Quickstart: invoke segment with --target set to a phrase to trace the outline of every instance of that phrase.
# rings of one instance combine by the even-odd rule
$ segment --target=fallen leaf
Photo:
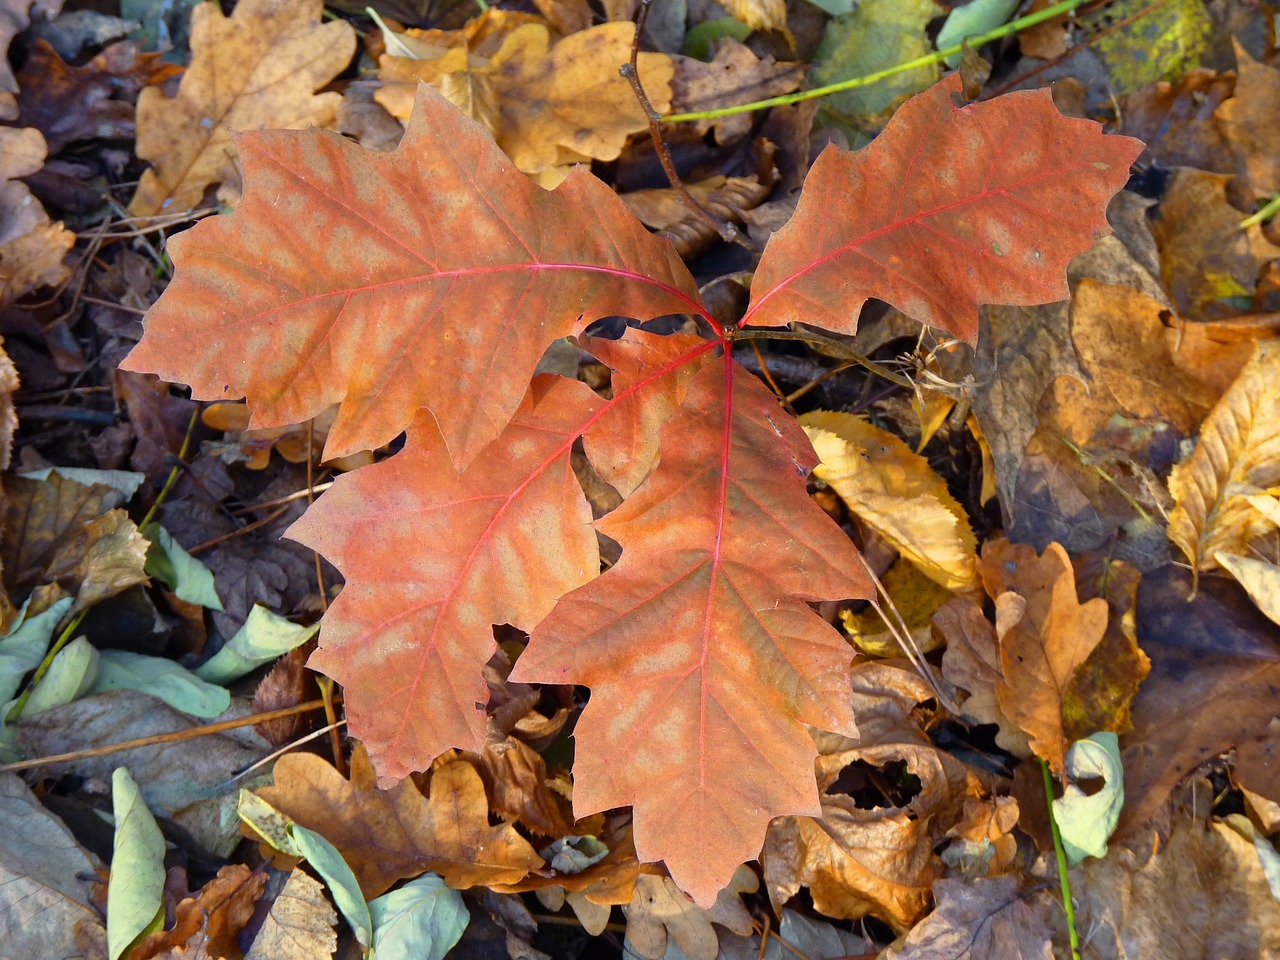
[[[1280,683],[1280,649],[1274,624],[1259,612],[1243,590],[1230,579],[1204,575],[1194,593],[1191,573],[1169,565],[1146,574],[1139,585],[1136,610],[1138,639],[1151,662],[1151,670],[1131,705],[1132,730],[1121,739],[1127,801],[1116,836],[1130,836],[1155,816],[1178,781],[1202,763],[1237,747],[1236,781],[1265,796],[1280,796],[1280,777],[1272,757],[1277,732],[1268,726],[1275,713],[1275,689]]]
[[[239,194],[233,131],[305,128],[332,124],[341,96],[335,93],[314,94],[348,65],[355,51],[355,31],[342,19],[320,25],[321,1],[285,2],[278,0],[243,0],[227,18],[215,3],[201,3],[192,11],[191,60],[173,99],[157,88],[145,88],[138,97],[136,155],[154,165],[143,175],[129,208],[132,215],[142,217],[198,207],[207,187],[221,183],[233,198]]]
[[[1233,96],[1221,103],[1213,113],[1213,119],[1227,146],[1233,151],[1254,192],[1259,195],[1271,194],[1280,189],[1280,164],[1275,157],[1280,147],[1271,119],[1280,103],[1280,72],[1253,59],[1239,41],[1233,38],[1238,73]]]
[[[661,960],[667,953],[672,942],[691,960],[715,960],[719,947],[713,922],[741,934],[749,933],[754,921],[739,896],[744,892],[754,892],[758,887],[758,880],[750,867],[738,867],[728,886],[719,892],[713,903],[705,909],[693,903],[669,877],[644,875],[637,878],[634,898],[622,908],[627,919],[626,950],[648,960]]]
[[[1187,70],[1199,67],[1202,55],[1207,53],[1213,25],[1207,10],[1198,0],[1173,0],[1151,10],[1141,0],[1121,0],[1104,9],[1094,10],[1077,18],[1079,27],[1107,68],[1108,85],[1118,93],[1130,93],[1154,82],[1177,77]]]
[[[239,954],[238,937],[252,916],[267,881],[266,873],[252,871],[244,864],[231,864],[221,868],[216,876],[202,887],[196,897],[183,899],[176,906],[173,927],[148,934],[136,943],[128,955],[128,960],[142,960],[162,956],[182,960],[190,956],[224,957]]]
[[[1213,799],[1210,789],[1192,789],[1193,798],[1175,805],[1169,835],[1153,849],[1149,843],[1136,852],[1114,844],[1106,860],[1088,859],[1071,881],[1079,928],[1090,931],[1091,954],[1098,957],[1179,956],[1225,957],[1268,957],[1280,952],[1280,907],[1272,894],[1252,843],[1221,822],[1203,822]]]
[[[111,45],[83,65],[70,67],[44,39],[37,39],[18,76],[21,87],[18,97],[21,121],[43,132],[50,153],[56,154],[72,143],[99,138],[114,140],[132,140],[135,135],[133,99],[145,85],[153,85],[181,71],[174,65],[161,61],[159,53],[142,53],[140,41],[125,41]]]
[[[1168,538],[1184,552],[1197,573],[1217,568],[1216,553],[1248,556],[1250,543],[1278,528],[1276,522],[1250,504],[1248,497],[1280,486],[1280,341],[1258,342],[1252,358],[1201,425],[1200,435],[1194,452],[1175,466],[1167,482],[1175,503],[1169,517]]]
[[[1017,854],[1017,840],[1012,832],[1020,817],[1017,799],[1007,796],[999,796],[988,799],[965,797],[962,818],[946,832],[951,842],[940,855],[950,869],[949,875],[959,874],[969,879],[986,876],[993,877],[1011,871]]]
[[[630,219],[613,192],[584,170],[550,193],[527,181],[510,181],[485,216],[489,186],[510,163],[476,124],[464,120],[443,99],[424,91],[414,120],[396,152],[374,154],[340,138],[275,131],[241,138],[239,150],[251,186],[234,215],[204,220],[167,245],[180,272],[147,318],[144,339],[125,362],[125,369],[147,368],[169,379],[187,379],[199,399],[222,399],[248,393],[255,428],[299,423],[343,401],[324,448],[326,459],[381,446],[401,433],[421,405],[454,411],[436,418],[455,464],[466,465],[496,436],[519,405],[545,344],[602,316],[676,313],[686,311],[697,291],[674,250]],[[470,348],[490,355],[460,367],[442,352],[416,348],[412,367],[399,362],[409,344],[453,334],[463,328]],[[350,197],[339,169],[354,171],[402,197],[396,236],[383,233],[387,196]],[[499,233],[516,246],[482,269],[473,265],[474,244]],[[270,280],[253,266],[267,249],[291,252],[292,265],[280,264]],[[609,230],[543,232],[539,224],[584,220],[617,225]],[[208,296],[208,283],[235,292],[241,316],[228,316]],[[333,237],[337,228],[341,248],[299,247],[291,239],[299,234]],[[512,315],[534,315],[540,295],[555,319],[510,327]],[[462,221],[452,213],[460,196],[448,183],[475,199]],[[288,381],[296,387],[270,401],[266,384]],[[277,177],[291,182],[284,205],[275,205]],[[187,325],[196,316],[205,332],[194,342]],[[228,351],[241,351],[252,363],[229,360]],[[223,377],[228,369],[244,369],[245,379]],[[435,138],[450,129],[448,151]],[[341,252],[357,246],[365,252],[357,259]],[[336,322],[324,349],[317,339]],[[619,284],[619,271],[639,282]],[[284,336],[292,345],[266,346]],[[221,278],[199,280],[205,270]],[[452,317],[466,316],[460,329]]]
[[[979,566],[988,594],[994,597],[1001,670],[997,691],[1001,708],[1005,715],[1029,734],[1031,747],[1057,773],[1062,774],[1067,745],[1063,729],[1062,699],[1075,673],[1101,641],[1109,616],[1106,602],[1100,598],[1079,602],[1070,558],[1062,547],[1054,543],[1039,557],[1032,547],[1010,545],[1007,541],[990,541],[984,545]]]
[[[669,240],[684,259],[688,260],[704,252],[720,239],[720,233],[706,218],[692,211],[674,188],[656,188],[629,192],[621,195],[628,208],[641,222]],[[704,211],[723,222],[742,225],[744,212],[755,208],[769,196],[773,188],[772,180],[763,183],[754,175],[750,177],[727,177],[719,176],[685,185],[686,189]]]
[[[104,755],[60,762],[47,768],[53,776],[71,775],[101,781],[109,779],[115,767],[126,766],[141,789],[143,799],[156,815],[165,817],[182,827],[200,848],[219,856],[228,856],[239,840],[234,818],[235,792],[226,782],[269,752],[269,746],[246,728],[203,737],[198,751],[185,742],[167,742]],[[198,725],[193,720],[146,693],[121,689],[90,696],[30,717],[13,727],[19,745],[28,756],[42,756],[84,750],[144,737],[189,730]],[[228,718],[248,713],[246,701],[234,699]]]
[[[813,474],[833,488],[852,513],[877,532],[929,578],[956,594],[981,589],[976,566],[977,543],[963,508],[948,491],[945,481],[931,469],[926,459],[913,452],[902,440],[854,415],[817,410],[799,418],[820,460]]]
[[[324,895],[322,886],[296,866],[291,873],[284,887],[274,899],[262,925],[245,955],[245,960],[313,960],[331,957],[337,946],[337,936],[333,928],[337,920],[336,913]]]
[[[520,822],[533,833],[547,837],[560,838],[573,832],[572,823],[565,818],[556,794],[548,787],[546,766],[542,757],[526,744],[512,737],[495,743],[486,743],[479,755],[480,771],[492,800],[491,811],[503,819]]]
[[[729,0],[724,6],[731,15],[756,30],[775,30],[790,35],[787,25],[786,4],[781,0]]]
[[[932,0],[863,0],[853,11],[828,20],[814,57],[809,79],[814,87],[874,73],[923,56],[933,50],[925,31],[929,22],[944,11]],[[839,124],[854,135],[859,146],[886,124],[895,109],[908,98],[933,85],[939,76],[937,63],[929,63],[895,75],[877,84],[833,94],[823,100],[820,115]]]
[[[1230,73],[1220,74],[1213,70],[1197,69],[1188,71],[1177,79],[1158,82],[1121,98],[1121,133],[1143,140],[1151,157],[1164,167],[1186,166],[1217,173],[1234,173],[1236,166],[1230,142],[1223,134],[1225,116],[1220,112],[1231,97],[1237,81]]]
[[[50,19],[56,16],[62,5],[63,0],[5,0],[0,7],[0,120],[9,121],[17,119],[18,111],[15,96],[19,88],[8,59],[9,46],[13,39],[24,31],[29,23],[29,12],[33,9],[41,18]]]
[[[497,53],[472,65],[466,48],[451,48],[439,59],[416,59],[388,54],[380,58],[379,74],[385,85],[374,98],[395,116],[405,121],[413,104],[412,84],[426,81],[469,116],[483,123],[518,169],[533,175],[564,167],[547,185],[557,184],[573,163],[617,159],[629,136],[648,129],[648,122],[627,80],[618,75],[618,65],[628,62],[634,27],[626,22],[595,26],[554,42],[546,25],[524,24],[508,34]],[[665,113],[670,107],[670,84],[675,66],[665,54],[645,53],[639,57],[639,75],[654,109]]]
[[[855,333],[859,308],[869,294],[889,302],[914,319],[973,342],[979,329],[975,302],[1028,305],[1066,298],[1065,264],[1110,228],[1101,212],[1067,219],[1043,213],[1047,210],[1099,211],[1127,178],[1129,165],[1142,148],[1138,141],[1103,136],[1091,121],[1063,118],[1053,106],[1048,91],[1012,94],[991,102],[958,106],[950,98],[959,91],[960,77],[951,76],[901,108],[879,138],[855,155],[827,149],[810,170],[795,216],[771,239],[753,279],[751,308],[743,323],[779,326],[796,320],[847,334]],[[851,216],[833,220],[829,213],[853,192],[866,198]],[[1075,140],[1070,154],[1059,153],[1047,144],[1070,129]],[[1061,157],[1052,171],[1044,165],[1049,156]],[[913,164],[912,157],[929,157],[931,162]],[[1031,229],[1028,212],[1039,213]],[[1025,149],[1008,151],[1011,142]]]
[[[1076,741],[1067,752],[1065,765],[1064,796],[1052,800],[1053,818],[1057,825],[1068,862],[1074,866],[1088,857],[1101,858],[1106,856],[1108,840],[1118,820],[1124,802],[1123,773],[1116,734],[1110,732],[1101,732]],[[1102,780],[1102,788],[1089,794],[1078,784],[1087,780]]]
[[[1242,214],[1228,203],[1225,190],[1232,177],[1182,167],[1174,173],[1152,224],[1152,231],[1160,247],[1161,276],[1181,315],[1192,320],[1222,319],[1239,313],[1251,303],[1261,265],[1280,256],[1280,247],[1270,242],[1257,225],[1240,229]]]
[[[404,779],[388,790],[376,787],[373,769],[362,749],[352,757],[351,780],[346,780],[327,762],[312,754],[288,754],[277,762],[274,773],[275,785],[258,790],[259,795],[278,810],[329,840],[351,866],[367,899],[383,893],[398,880],[430,871],[440,873],[452,887],[517,883],[543,861],[510,824],[489,825],[489,807],[481,777],[467,760],[454,760],[436,767],[431,777],[430,795],[425,797],[412,780]]]
[[[1219,552],[1214,555],[1217,562],[1233,576],[1249,594],[1261,612],[1274,622],[1280,625],[1280,567],[1276,563],[1247,557],[1236,557]]]
[[[371,953],[385,957],[412,957],[416,960],[442,960],[456,944],[468,925],[470,916],[460,893],[446,886],[440,877],[427,873],[370,902],[369,908],[373,929]]]
[[[0,932],[4,933],[4,951],[15,957],[61,956],[78,960],[84,956],[77,942],[76,928],[82,924],[102,930],[102,918],[92,906],[91,882],[101,868],[98,858],[81,846],[60,819],[50,814],[17,774],[0,774],[0,813],[7,828],[0,836]]]
[[[791,61],[776,62],[772,56],[760,57],[744,44],[726,36],[716,43],[714,57],[708,62],[687,57],[676,57],[674,75],[671,81],[671,113],[702,112],[787,94],[799,88],[805,79],[802,66]],[[690,121],[691,127],[700,137],[713,130],[716,144],[726,145],[737,142],[752,132],[754,121],[750,114],[735,114],[727,117]]]
[[[881,956],[886,960],[977,960],[998,957],[1013,960],[1052,960],[1054,932],[1025,900],[1017,877],[1009,876],[968,882],[955,879],[940,880],[932,887],[938,906],[934,911]]]
[[[831,734],[817,734],[820,754],[815,763],[822,803],[821,818],[787,817],[772,822],[761,858],[771,899],[778,910],[803,886],[808,887],[816,909],[827,916],[850,920],[872,915],[890,923],[899,933],[906,930],[927,911],[930,885],[942,875],[942,863],[933,848],[959,820],[964,798],[978,795],[977,779],[959,760],[934,748],[913,715],[918,705],[937,696],[918,674],[900,663],[873,661],[860,664],[853,670],[854,704],[862,728],[856,741]],[[912,783],[910,800],[900,803],[856,798],[850,773],[865,765],[885,771],[900,763],[902,771],[884,773],[889,782]]]
[[[132,942],[164,923],[165,913],[162,899],[165,877],[165,842],[158,825],[142,798],[138,786],[124,766],[113,772],[111,792],[115,827],[107,910],[107,934],[111,958],[120,957]]]
[[[62,543],[44,573],[43,578],[60,586],[75,598],[70,614],[80,613],[134,586],[147,583],[150,579],[145,570],[149,542],[140,532],[124,510],[115,509],[89,520]]]
[[[74,246],[75,236],[59,223],[52,223],[41,205],[19,178],[37,172],[43,167],[47,151],[43,136],[35,128],[0,127],[0,306],[4,306],[43,286],[57,286],[69,276],[69,271],[63,264],[63,256]]]

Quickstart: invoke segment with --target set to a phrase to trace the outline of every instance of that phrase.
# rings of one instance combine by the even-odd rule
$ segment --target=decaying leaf
[[[939,880],[933,888],[938,904],[936,910],[908,933],[900,945],[895,945],[882,955],[887,960],[974,960],[998,957],[1014,960],[1052,960],[1054,932],[1025,900],[1015,876],[967,882],[955,879]]]
[[[756,875],[749,867],[742,866],[734,875],[729,885],[721,891],[711,906],[705,909],[691,902],[668,877],[646,875],[637,878],[635,896],[622,910],[627,918],[626,942],[628,950],[647,960],[660,960],[668,953],[670,941],[691,960],[716,960],[719,950],[713,922],[740,934],[747,934],[752,928],[752,917],[740,899],[741,892],[754,892],[758,886]]]
[[[301,825],[320,834],[338,849],[357,877],[366,899],[383,893],[398,880],[430,871],[442,874],[452,887],[516,883],[544,862],[510,824],[489,826],[489,806],[480,774],[466,760],[453,760],[434,768],[428,797],[408,778],[385,790],[378,787],[366,754],[358,749],[352,759],[351,780],[344,779],[329,763],[311,754],[288,754],[275,767],[275,785],[257,791],[263,799]]]
[[[193,10],[191,34],[192,59],[172,100],[156,87],[143,90],[138,99],[136,155],[153,163],[153,169],[145,172],[129,208],[135,217],[191,209],[199,204],[207,186],[224,183],[231,198],[239,195],[233,131],[322,127],[332,124],[341,95],[314,93],[346,67],[355,51],[355,31],[343,20],[320,24],[321,0],[242,0],[227,18],[216,3],[202,3]]]
[[[47,151],[44,138],[36,128],[0,127],[0,307],[5,305],[43,286],[52,286],[64,281],[69,272],[63,265],[63,257],[75,243],[75,235],[58,223],[52,223],[40,203],[18,179],[42,169]]]
[[[263,923],[245,956],[245,960],[313,960],[330,957],[337,946],[337,935],[333,928],[337,920],[337,914],[324,895],[322,886],[299,868],[294,867],[284,887],[275,898]]]
[[[1175,501],[1168,523],[1168,536],[1186,555],[1197,573],[1217,568],[1216,553],[1248,556],[1251,542],[1278,528],[1274,520],[1254,507],[1248,498],[1280,486],[1280,341],[1264,341],[1257,344],[1253,357],[1202,424],[1198,443],[1192,454],[1175,467],[1169,478],[1169,489]]]
[[[627,80],[618,75],[618,66],[629,61],[633,27],[625,22],[594,26],[554,42],[547,26],[528,22],[507,33],[500,48],[489,57],[471,54],[467,46],[443,48],[437,58],[421,59],[387,53],[380,59],[380,75],[385,84],[374,96],[392,115],[408,121],[418,80],[427,82],[467,115],[482,123],[520,170],[533,175],[558,169],[545,183],[549,187],[561,181],[573,163],[616,159],[629,136],[647,129],[649,124]],[[662,113],[670,109],[670,84],[674,69],[670,56],[644,52],[638,62],[640,78],[654,108]]]
[[[204,885],[195,897],[184,898],[176,905],[174,925],[168,929],[151,933],[141,938],[132,948],[128,956],[132,960],[146,960],[153,957],[183,957],[187,955],[217,957],[239,953],[238,937],[250,919],[267,881],[265,873],[252,871],[241,863],[221,867],[217,876]]]
[[[819,411],[804,415],[800,420],[821,461],[813,474],[831,486],[854,514],[870,526],[931,579],[955,593],[971,593],[981,588],[976,565],[976,540],[964,510],[947,489],[945,481],[932,470],[925,459],[912,451],[902,440],[852,414]]]
[[[1240,43],[1233,39],[1238,73],[1233,96],[1220,104],[1214,112],[1213,119],[1227,143],[1233,149],[1254,191],[1260,195],[1273,193],[1280,189],[1280,144],[1274,124],[1269,121],[1280,101],[1280,71],[1254,60]]]
[[[1079,603],[1073,568],[1065,549],[1054,543],[1039,557],[1031,547],[1010,545],[1007,541],[991,541],[984,545],[980,567],[988,594],[995,598],[1001,673],[997,689],[1002,712],[1029,734],[1032,749],[1061,775],[1067,746],[1063,729],[1062,700],[1075,673],[1101,641],[1108,618],[1107,602],[1099,598]]]

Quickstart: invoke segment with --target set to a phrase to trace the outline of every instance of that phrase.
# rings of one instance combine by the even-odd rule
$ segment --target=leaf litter
[[[26,33],[59,24],[57,3],[4,8],[13,73],[0,76],[0,318],[14,372],[4,377],[0,745],[12,815],[28,827],[0,852],[3,927],[60,956],[334,956],[345,916],[370,924],[379,955],[1050,956],[1068,942],[1040,767],[1056,773],[1058,794],[1094,800],[1071,757],[1100,730],[1117,735],[1123,777],[1118,824],[1112,807],[1071,816],[1089,855],[1072,868],[1082,956],[1171,955],[1189,943],[1200,953],[1265,956],[1278,924],[1264,872],[1277,830],[1275,768],[1280,485],[1267,474],[1279,239],[1267,223],[1240,223],[1275,191],[1273,44],[1265,10],[1114,3],[980,51],[998,87],[1060,79],[1063,112],[1118,124],[1148,148],[1103,222],[1104,200],[1123,184],[1133,152],[1082,119],[1064,120],[1045,94],[967,106],[938,61],[811,107],[661,125],[683,178],[712,219],[686,207],[661,174],[647,118],[617,68],[631,53],[628,5],[538,4],[538,12],[376,5],[323,23],[317,6],[239,3],[229,15],[198,4],[189,52],[85,37],[57,51]],[[740,26],[708,46],[700,10],[656,13],[639,78],[658,113],[715,109],[885,68],[931,50],[934,11],[891,5],[731,5]],[[273,849],[236,826],[236,791],[251,788],[317,842]],[[887,303],[931,330],[871,341]],[[193,387],[143,385],[117,364],[143,333],[129,365]],[[612,316],[696,318],[606,333]],[[321,127],[399,147],[374,156]],[[564,347],[554,375],[532,376],[551,341]],[[684,667],[691,644],[728,668]],[[859,47],[867,20],[897,44]],[[324,559],[277,539],[290,527]],[[724,243],[717,220],[732,221],[742,243]]]

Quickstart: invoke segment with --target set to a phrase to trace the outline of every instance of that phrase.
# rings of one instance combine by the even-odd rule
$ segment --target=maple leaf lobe
[[[752,305],[743,324],[778,326],[801,321],[852,335],[861,305],[871,296],[887,301],[921,323],[939,327],[972,343],[977,338],[978,308],[985,304],[1033,305],[1067,298],[1066,263],[1110,230],[1105,217],[1106,202],[1127,182],[1129,166],[1145,146],[1139,140],[1102,134],[1098,123],[1061,116],[1047,90],[1015,92],[989,102],[956,106],[961,79],[955,74],[904,104],[876,140],[855,154],[827,148],[809,171],[795,215],[768,243],[752,284]]]
[[[176,277],[144,320],[144,336],[122,367],[189,384],[196,399],[248,397],[254,429],[303,422],[336,402],[342,405],[324,448],[327,459],[382,445],[397,436],[424,405],[433,412],[454,462],[462,469],[499,434],[512,415],[547,344],[607,315],[646,317],[701,309],[695,282],[669,244],[645,231],[611,190],[583,170],[573,173],[556,191],[545,191],[518,173],[479,125],[424,86],[405,137],[395,152],[377,154],[327,131],[245,132],[238,140],[245,176],[245,194],[235,213],[205,220],[171,242]]]

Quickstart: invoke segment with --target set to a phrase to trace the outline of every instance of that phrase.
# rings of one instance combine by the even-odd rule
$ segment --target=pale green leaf
[[[277,658],[304,643],[318,631],[318,625],[304,626],[295,624],[260,605],[255,605],[242,628],[209,660],[195,671],[199,677],[213,683],[228,683]]]
[[[55,656],[44,676],[34,688],[23,710],[23,717],[29,718],[49,709],[71,703],[91,690],[98,675],[99,654],[86,637],[81,636],[73,640]]]
[[[223,606],[216,592],[213,573],[200,561],[193,557],[161,526],[152,522],[141,531],[153,545],[147,556],[146,572],[164,582],[180,600],[207,608],[222,611]]]
[[[936,45],[939,50],[959,43],[967,37],[987,32],[1006,22],[1019,4],[1021,0],[972,0],[963,6],[952,9],[936,39]],[[957,53],[946,58],[947,67],[954,69],[960,65],[961,54]]]
[[[108,947],[111,960],[117,960],[139,935],[160,927],[165,919],[162,898],[165,877],[164,860],[165,844],[159,827],[143,801],[140,793],[127,768],[121,767],[113,771],[112,795],[115,830],[108,891],[107,924]]]
[[[816,6],[833,17],[845,15],[851,13],[854,7],[854,0],[809,0],[807,1]]]
[[[270,846],[291,856],[298,857],[302,855],[294,843],[289,833],[289,827],[294,823],[289,817],[276,809],[266,801],[247,789],[241,789],[238,796],[237,812],[241,820],[249,826]]]
[[[300,856],[306,859],[325,881],[339,910],[352,928],[359,943],[368,947],[372,940],[372,924],[369,907],[362,895],[356,877],[337,849],[319,834],[295,823],[289,827],[289,834]]]
[[[25,674],[36,668],[43,659],[59,621],[73,603],[72,598],[64,598],[54,603],[48,610],[27,618],[25,604],[17,621],[6,636],[0,639],[0,702],[9,701],[17,692]]]
[[[1074,866],[1089,856],[1101,858],[1106,856],[1107,842],[1117,823],[1124,800],[1123,772],[1116,733],[1107,731],[1094,734],[1073,744],[1066,755],[1066,770],[1068,781],[1062,798],[1053,800],[1053,813],[1058,825],[1069,863]],[[1080,780],[1102,778],[1105,784],[1096,794],[1088,795],[1077,785]]]
[[[704,61],[710,61],[713,56],[712,45],[714,41],[727,36],[742,41],[753,32],[751,27],[734,17],[720,17],[705,21],[688,30],[683,41],[683,54]]]
[[[42,481],[46,480],[55,473],[64,479],[87,486],[100,485],[109,487],[116,491],[122,499],[118,503],[128,502],[135,494],[146,477],[145,473],[129,471],[54,466],[19,475],[30,479]]]
[[[99,693],[107,690],[121,688],[141,691],[164,701],[175,708],[191,716],[207,719],[221,715],[230,705],[230,693],[225,688],[209,683],[167,658],[154,657],[118,650],[101,651],[97,678],[91,692]]]
[[[471,919],[459,891],[447,887],[439,875],[427,873],[369,902],[368,907],[373,927],[373,947],[376,960],[441,960],[461,937]]]

